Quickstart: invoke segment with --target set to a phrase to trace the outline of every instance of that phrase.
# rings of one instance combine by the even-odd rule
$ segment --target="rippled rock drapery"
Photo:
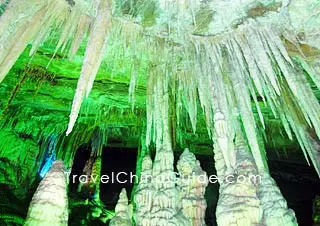
[[[41,226],[45,225],[56,226],[68,226],[68,204],[67,187],[66,176],[63,162],[60,160],[54,162],[51,168],[44,178],[40,183],[34,195],[30,204],[26,221],[24,225],[27,226]]]
[[[204,196],[206,188],[208,184],[208,178],[206,172],[203,171],[200,165],[200,163],[196,158],[193,153],[190,152],[189,149],[185,149],[181,155],[177,163],[177,168],[180,176],[178,184],[179,191],[182,198],[182,211],[185,216],[191,221],[191,226],[205,226],[205,213],[207,205]]]
[[[120,193],[118,202],[115,208],[115,215],[111,220],[109,225],[112,226],[132,226],[132,205],[130,205],[128,204],[128,200],[127,193],[125,189],[122,189],[121,193]]]

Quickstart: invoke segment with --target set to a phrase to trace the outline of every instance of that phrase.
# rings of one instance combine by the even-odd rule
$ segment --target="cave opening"
[[[137,148],[130,148],[114,147],[108,146],[103,148],[102,154],[102,158],[101,177],[106,174],[109,178],[109,181],[104,183],[100,182],[100,197],[101,201],[105,204],[107,209],[114,209],[119,197],[122,188],[126,189],[129,198],[130,200],[132,190],[134,185],[130,180],[130,174],[134,175],[136,171],[137,153]]]

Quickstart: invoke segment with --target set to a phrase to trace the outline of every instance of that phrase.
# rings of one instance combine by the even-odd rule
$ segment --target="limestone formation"
[[[172,151],[171,151],[161,149],[157,151],[154,163],[153,170],[153,181],[156,191],[154,195],[151,213],[151,226],[182,225],[190,225],[190,223],[181,212],[181,200],[179,196],[179,192],[176,186],[176,176],[173,170],[173,155]]]
[[[258,174],[254,161],[243,138],[237,134],[235,146],[236,152],[236,168],[234,173],[225,175],[224,180],[220,183],[219,198],[216,213],[218,226],[228,226],[232,225],[243,226],[254,226],[260,224],[262,216],[262,209],[260,205],[260,201],[257,195],[257,182],[254,177]]]
[[[115,208],[115,215],[111,220],[109,225],[112,226],[132,226],[132,205],[129,205],[128,203],[128,199],[127,194],[125,189],[122,189],[121,193],[120,193],[118,202]]]
[[[284,226],[299,226],[296,219],[295,214],[292,210],[288,208],[286,200],[283,197],[280,190],[275,182],[267,172],[266,172],[261,175],[260,183],[258,189],[258,196],[261,202],[263,209],[263,219],[262,221],[264,225],[269,226],[279,225]]]
[[[135,223],[139,226],[165,226],[169,225],[174,226],[185,226],[192,225],[191,220],[184,213],[182,205],[183,204],[179,185],[177,185],[177,178],[173,168],[173,155],[172,151],[167,151],[160,149],[157,153],[152,168],[152,161],[149,156],[144,157],[143,161],[141,178],[140,179],[134,199],[136,204],[135,215]],[[205,209],[203,200],[197,200],[197,204],[202,203],[200,208]],[[187,191],[185,190],[183,194],[187,201]],[[204,193],[204,188],[201,188],[199,192],[200,194]],[[193,193],[196,193],[196,187]],[[201,215],[203,218],[203,213],[196,216]],[[187,184],[192,183],[190,180]]]
[[[137,185],[136,193],[134,197],[134,199],[136,206],[136,210],[134,215],[135,219],[135,223],[138,225],[150,225],[151,218],[151,214],[152,202],[155,191],[155,187],[154,186],[151,182],[152,182],[152,161],[149,155],[148,155],[143,158],[142,165],[141,174],[138,186]]]
[[[189,149],[185,149],[180,158],[177,164],[177,167],[180,177],[178,184],[179,189],[182,200],[182,211],[185,216],[191,221],[191,226],[205,226],[205,221],[206,201],[204,197],[205,191],[208,184],[208,178],[206,172],[203,171],[200,165],[200,163],[196,158],[193,153],[190,152]]]
[[[67,190],[66,175],[64,169],[64,165],[62,161],[59,160],[54,162],[51,168],[44,178],[40,183],[34,195],[30,204],[26,221],[24,225],[27,226],[42,226],[46,225],[55,226],[68,226],[68,203]]]

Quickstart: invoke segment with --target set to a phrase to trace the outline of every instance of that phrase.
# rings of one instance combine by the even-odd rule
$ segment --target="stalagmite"
[[[178,185],[180,194],[182,197],[182,211],[185,216],[192,222],[191,225],[194,226],[205,226],[205,213],[207,205],[204,196],[206,188],[208,184],[208,178],[206,173],[201,169],[200,162],[195,158],[194,154],[187,149],[185,149],[180,158],[177,164],[177,168],[180,176],[180,179]]]
[[[213,146],[214,158],[215,164],[215,168],[217,172],[217,175],[220,180],[223,180],[225,175],[227,171],[227,167],[226,167],[224,158],[223,157],[222,153],[218,144],[216,142]]]
[[[260,205],[260,201],[257,195],[258,183],[258,172],[248,148],[242,137],[242,135],[237,132],[235,145],[237,162],[234,174],[225,175],[224,180],[220,183],[219,196],[216,212],[218,226],[228,226],[232,225],[243,226],[253,226],[261,224],[262,214],[262,208]]]
[[[296,219],[295,214],[292,210],[288,208],[286,200],[283,197],[280,191],[275,182],[268,173],[264,172],[261,176],[260,182],[258,188],[258,196],[261,202],[263,210],[263,217],[262,221],[263,225],[270,226],[278,225],[285,226],[299,226]]]
[[[54,162],[51,168],[45,177],[40,183],[34,195],[30,204],[26,221],[24,225],[27,226],[41,226],[45,225],[56,226],[68,226],[68,202],[67,191],[66,176],[63,162],[59,160]]]
[[[68,127],[66,134],[68,135],[72,130],[78,116],[82,102],[85,96],[89,97],[88,96],[90,92],[93,85],[94,80],[97,74],[107,47],[107,43],[111,27],[111,0],[100,0],[97,15],[94,22],[93,27],[90,33],[83,64],[75,95],[74,98],[70,115],[70,119]]]
[[[153,170],[153,175],[154,185],[156,189],[155,195],[154,195],[151,213],[151,226],[182,225],[190,225],[190,222],[183,215],[181,211],[181,201],[179,197],[179,192],[175,184],[175,175],[173,171],[173,155],[172,151],[160,150],[157,151],[154,163]]]
[[[115,215],[111,220],[109,225],[112,226],[132,226],[132,205],[128,205],[128,199],[127,194],[125,189],[122,189],[121,193],[120,194],[118,202],[115,208]]]
[[[144,225],[150,225],[151,219],[151,215],[152,201],[155,191],[156,191],[154,186],[152,183],[152,162],[151,158],[148,155],[143,158],[142,165],[141,173],[138,186],[137,187],[136,192],[134,196],[134,201],[136,205],[136,209],[134,215],[135,222],[137,226]]]

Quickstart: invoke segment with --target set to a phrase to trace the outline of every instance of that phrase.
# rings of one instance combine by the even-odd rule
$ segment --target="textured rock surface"
[[[41,226],[45,225],[60,226],[68,226],[68,201],[67,192],[66,175],[64,170],[64,166],[62,161],[59,160],[54,162],[51,168],[45,177],[40,183],[34,195],[30,204],[26,221],[24,225],[27,226]]]

